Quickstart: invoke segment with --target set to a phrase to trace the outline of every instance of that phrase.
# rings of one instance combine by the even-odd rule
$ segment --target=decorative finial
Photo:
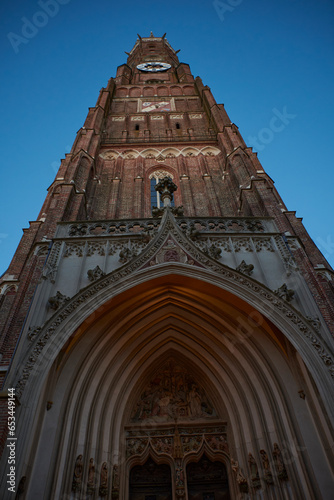
[[[151,36],[149,37],[154,38],[153,32],[151,30],[150,35]]]
[[[125,52],[129,57],[130,55],[130,53],[125,51]]]
[[[163,34],[162,39],[164,39],[166,37],[166,33],[164,33],[164,36]]]
[[[177,49],[179,50],[175,51],[175,54],[179,53],[181,49]]]
[[[140,40],[142,39],[142,38],[138,33],[137,35]]]

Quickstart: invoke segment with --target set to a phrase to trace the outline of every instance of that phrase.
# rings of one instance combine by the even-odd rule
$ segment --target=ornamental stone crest
[[[48,303],[50,308],[56,310],[65,303],[70,300],[70,298],[66,296],[59,291],[57,291],[56,295],[52,297],[49,298]]]

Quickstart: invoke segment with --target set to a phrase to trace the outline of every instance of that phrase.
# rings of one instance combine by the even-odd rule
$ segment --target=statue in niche
[[[184,470],[182,466],[182,462],[181,460],[177,460],[176,463],[176,485],[177,487],[181,487],[184,486]]]
[[[251,453],[249,453],[248,458],[249,465],[251,473],[251,481],[253,488],[257,489],[260,488],[261,488],[261,484],[259,476],[257,464],[254,458]]]
[[[99,496],[103,497],[107,496],[108,490],[108,472],[107,463],[105,462],[104,461],[101,468],[100,479]]]
[[[82,455],[79,455],[76,460],[73,477],[72,486],[72,491],[76,491],[80,490],[82,482],[83,464]]]
[[[114,465],[113,468],[113,489],[119,489],[120,484],[119,477],[118,465]]]
[[[268,456],[265,450],[260,450],[261,458],[264,471],[264,478],[267,484],[273,484],[273,479],[271,470]]]
[[[89,494],[93,494],[95,490],[95,467],[94,460],[95,459],[91,458],[89,464],[88,476],[87,487],[87,493]]]
[[[188,397],[189,404],[190,408],[190,413],[192,418],[197,418],[202,416],[202,412],[201,399],[199,394],[197,391],[196,385],[192,385],[191,391],[189,392]]]
[[[281,480],[286,480],[288,479],[288,475],[283,460],[281,451],[277,443],[274,443],[273,456],[274,462],[278,477]]]
[[[238,461],[233,461],[235,460],[231,459],[231,465],[232,469],[236,475],[236,478],[241,492],[248,493],[248,485],[247,481],[240,468],[239,465]]]
[[[201,418],[215,417],[216,413],[202,388],[196,382],[183,366],[178,365],[173,361],[169,361],[157,372],[154,377],[144,390],[136,406],[133,411],[131,420],[135,422],[147,420],[153,420],[157,422],[173,421],[176,417],[182,420],[191,420]]]

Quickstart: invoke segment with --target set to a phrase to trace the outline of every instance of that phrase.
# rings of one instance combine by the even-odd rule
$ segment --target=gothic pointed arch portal
[[[212,462],[222,462],[226,470],[231,499],[237,499],[240,492],[262,490],[265,499],[270,488],[276,488],[282,498],[303,498],[304,490],[317,492],[313,481],[314,463],[305,453],[304,443],[319,430],[299,393],[302,387],[313,387],[305,366],[283,332],[245,300],[193,274],[171,272],[170,264],[168,271],[129,288],[110,299],[92,313],[69,335],[65,344],[59,344],[59,352],[40,391],[38,406],[30,408],[28,399],[23,410],[27,417],[21,432],[23,442],[24,426],[30,425],[30,433],[26,437],[26,461],[31,464],[28,492],[38,498],[83,498],[88,492],[95,497],[129,499],[129,476],[133,467],[144,465],[150,457],[157,464],[170,466],[173,498],[184,498],[187,493],[187,465],[193,462],[199,462],[204,453]],[[315,393],[312,402],[318,402]]]

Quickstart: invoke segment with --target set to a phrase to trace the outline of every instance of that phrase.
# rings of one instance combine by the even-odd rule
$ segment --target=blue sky
[[[11,0],[2,2],[0,8],[2,117],[1,121],[2,163],[0,242],[0,273],[5,271],[22,235],[22,230],[35,220],[62,158],[72,145],[77,131],[83,124],[89,107],[95,106],[99,91],[115,73],[117,66],[127,61],[124,51],[131,51],[138,34],[148,37],[151,30],[159,37],[167,31],[167,38],[174,49],[181,49],[179,61],[189,63],[194,76],[200,75],[204,83],[210,86],[218,103],[223,103],[232,121],[237,125],[247,144],[254,147],[264,168],[271,177],[289,210],[296,210],[310,234],[330,263],[334,266],[333,193],[333,158],[331,147],[333,142],[334,80],[334,3],[330,0],[271,0],[171,1],[163,3],[156,0],[117,2],[102,0],[91,2],[79,0]],[[279,114],[285,116],[279,128],[273,118]]]

